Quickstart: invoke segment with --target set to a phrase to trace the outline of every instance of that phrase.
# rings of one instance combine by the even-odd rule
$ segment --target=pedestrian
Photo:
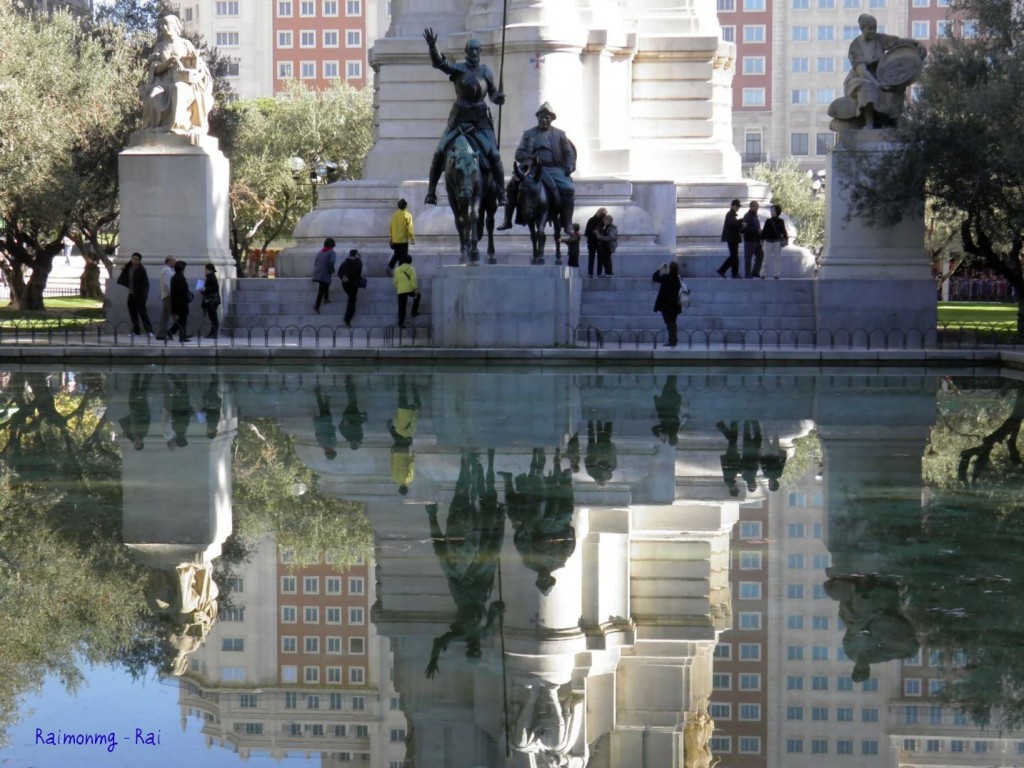
[[[652,280],[660,285],[654,307],[654,312],[660,312],[667,328],[668,340],[664,346],[671,347],[677,347],[677,319],[682,310],[679,300],[682,283],[679,273],[679,266],[677,262],[673,261],[662,265],[652,274]]]
[[[729,211],[726,213],[721,237],[721,241],[726,243],[728,248],[728,256],[716,272],[722,278],[726,277],[725,270],[730,269],[732,278],[739,278],[739,245],[742,239],[742,223],[737,215],[741,205],[739,199],[735,199],[731,202]]]
[[[762,228],[762,237],[766,251],[765,255],[766,263],[760,276],[765,277],[764,272],[773,271],[773,279],[779,279],[781,264],[781,249],[789,245],[788,234],[785,223],[781,217],[782,209],[780,205],[774,203],[770,209],[771,215]]]
[[[160,280],[161,314],[159,328],[160,334],[156,337],[161,340],[166,339],[168,335],[167,331],[170,323],[172,314],[171,310],[170,285],[174,272],[175,258],[172,256],[167,256],[164,262],[164,266],[161,271]]]
[[[74,244],[74,243],[66,234],[62,239],[62,249],[64,257],[64,262],[65,266],[70,266],[70,258]]]
[[[329,292],[330,284],[335,272],[336,255],[334,250],[335,242],[333,238],[327,237],[324,242],[323,248],[316,254],[313,267],[312,281],[318,283],[318,289],[313,311],[319,314],[322,303],[330,303]]]
[[[602,227],[597,233],[598,245],[598,257],[599,261],[598,276],[609,278],[613,276],[613,267],[612,258],[617,249],[618,229],[614,224],[612,215],[605,215]]]
[[[588,277],[594,277],[595,273],[595,262],[598,251],[598,244],[597,233],[603,226],[604,218],[607,214],[607,210],[602,207],[597,210],[593,216],[588,219],[584,229],[584,238],[586,239],[588,250]],[[600,274],[600,265],[598,262],[598,274]]]
[[[342,288],[347,297],[347,302],[343,320],[346,327],[351,327],[351,323],[355,313],[358,291],[363,285],[361,256],[358,250],[353,248],[339,268],[338,275],[341,280]]]
[[[407,201],[403,199],[398,199],[397,208],[390,219],[389,236],[390,244],[393,254],[387,265],[387,275],[392,275],[395,268],[402,258],[409,253],[409,245],[415,243],[413,219],[407,208]]]
[[[579,268],[579,262],[581,238],[580,226],[577,222],[572,224],[572,232],[567,238],[568,266],[574,268]]]
[[[222,303],[218,280],[215,267],[211,262],[205,265],[205,274],[202,291],[201,306],[211,324],[211,330],[205,337],[213,340],[219,337],[219,326],[218,309]]]
[[[393,279],[398,300],[398,327],[404,327],[406,318],[408,301],[413,298],[412,316],[418,314],[418,300],[419,294],[416,270],[412,265],[412,258],[407,253],[394,271]]]
[[[744,278],[760,277],[760,269],[763,258],[763,250],[761,244],[761,225],[758,215],[759,205],[758,201],[750,201],[748,209],[742,219],[742,232],[744,248]]]
[[[127,306],[132,326],[132,335],[139,336],[144,328],[149,338],[154,338],[153,328],[148,315],[147,305],[149,289],[149,280],[147,272],[141,262],[142,258],[140,252],[133,252],[129,260],[122,269],[117,282],[128,288]]]
[[[177,330],[181,342],[189,342],[192,337],[187,335],[187,323],[189,311],[189,305],[193,297],[184,273],[187,266],[186,262],[178,260],[174,265],[174,273],[170,282],[170,306],[173,323],[167,331],[166,337],[169,341]]]

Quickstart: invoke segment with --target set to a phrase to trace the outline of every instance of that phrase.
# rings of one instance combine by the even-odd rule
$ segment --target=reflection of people
[[[131,442],[135,450],[142,450],[144,446],[144,439],[148,434],[151,422],[151,413],[148,400],[148,396],[151,380],[151,374],[134,373],[132,379],[131,386],[128,397],[128,414],[119,420],[123,436]]]
[[[474,661],[482,656],[481,642],[493,633],[495,623],[504,610],[504,604],[499,600],[489,604],[504,534],[504,507],[499,504],[494,484],[494,450],[489,450],[486,476],[477,453],[468,451],[462,453],[459,473],[444,532],[437,521],[437,504],[427,504],[426,508],[435,554],[448,581],[449,588],[456,605],[456,618],[449,630],[434,641],[426,675],[432,679],[437,672],[440,657],[452,640],[466,641],[466,657]]]
[[[587,441],[584,462],[587,472],[596,483],[601,486],[605,485],[612,477],[613,472],[617,465],[617,455],[616,448],[612,440],[612,434],[613,426],[611,421],[596,421],[590,420],[587,426]]]
[[[450,111],[446,130],[436,149],[431,162],[425,203],[431,205],[437,204],[436,188],[442,172],[444,154],[450,144],[459,133],[465,134],[478,155],[482,170],[490,170],[500,206],[505,204],[504,171],[495,136],[491,115],[484,99],[488,96],[498,106],[504,104],[505,96],[496,88],[492,71],[480,62],[481,45],[477,39],[471,39],[465,44],[465,63],[452,63],[436,49],[437,35],[429,28],[422,33],[428,45],[432,66],[447,74],[455,89],[456,99]]]
[[[756,480],[760,464],[762,438],[760,422],[747,420],[743,424],[743,441],[740,462],[740,471],[749,492],[756,491]]]
[[[207,133],[209,113],[213,105],[213,79],[202,58],[191,42],[182,37],[182,24],[176,15],[168,14],[160,17],[157,23],[158,39],[153,52],[147,61],[147,81],[142,90],[144,128],[183,134]]]
[[[716,426],[728,442],[726,452],[720,456],[723,479],[729,491],[729,495],[735,497],[739,495],[739,488],[736,479],[742,469],[740,453],[738,448],[739,432],[737,421],[730,421],[728,427],[724,421],[719,421]]]
[[[871,664],[913,656],[920,647],[913,626],[903,614],[899,586],[894,578],[881,576],[835,575],[830,567],[826,572],[830,577],[824,588],[829,597],[840,602],[839,616],[846,628],[843,639],[843,649],[847,656],[854,661],[852,679],[858,683],[869,678]]]
[[[544,472],[546,457],[543,449],[534,449],[529,473],[516,476],[514,488],[509,474],[505,474],[505,495],[508,514],[515,530],[514,543],[525,565],[537,573],[536,586],[542,594],[549,595],[556,582],[553,572],[563,567],[575,550],[576,542],[575,530],[573,526],[574,502],[571,466],[563,470],[560,449],[555,450],[553,470],[545,477]]]
[[[333,460],[337,454],[336,448],[337,444],[336,434],[330,407],[329,398],[323,394],[321,388],[318,383],[315,390],[317,409],[317,415],[313,417],[313,424],[314,432],[317,443],[322,449],[326,459]]]
[[[660,395],[654,395],[654,404],[659,423],[652,428],[653,434],[663,442],[673,446],[677,445],[678,433],[682,425],[683,417],[681,413],[683,400],[677,389],[677,378],[675,374],[667,376]]]
[[[367,421],[368,417],[367,413],[359,409],[356,387],[350,374],[345,376],[345,388],[347,403],[338,426],[338,430],[343,439],[347,441],[352,450],[357,450],[360,446],[364,436],[363,424]]]
[[[762,473],[768,483],[769,490],[774,492],[779,489],[787,458],[787,451],[779,445],[779,439],[777,434],[769,434],[766,447],[761,452],[760,462]]]
[[[576,160],[576,149],[563,130],[553,127],[552,122],[558,117],[546,101],[536,112],[537,126],[524,131],[515,153],[516,163],[535,162],[541,166],[541,179],[550,198],[560,200],[560,231],[571,236],[575,193],[571,175],[575,172]],[[512,227],[514,209],[518,197],[520,182],[514,173],[509,182],[504,223],[497,229],[506,230]]]
[[[220,392],[220,382],[218,374],[211,374],[202,396],[203,407],[202,412],[202,420],[205,421],[207,438],[212,439],[217,436],[222,410],[222,398]]]
[[[170,431],[167,441],[168,449],[188,446],[187,431],[194,413],[191,403],[187,380],[183,374],[173,374],[168,376],[167,382],[170,390],[165,390],[164,404],[165,414]]]
[[[170,282],[170,303],[173,322],[166,335],[169,341],[177,330],[179,334],[179,341],[184,342],[190,341],[192,337],[187,335],[187,326],[190,303],[193,297],[184,274],[188,263],[178,260],[173,264],[174,274]]]
[[[388,421],[387,426],[393,440],[391,451],[391,466],[392,478],[398,486],[398,492],[405,496],[414,477],[415,457],[412,451],[412,443],[416,430],[418,414],[421,404],[415,380],[408,386],[406,374],[399,374],[399,388],[398,405],[393,419]]]

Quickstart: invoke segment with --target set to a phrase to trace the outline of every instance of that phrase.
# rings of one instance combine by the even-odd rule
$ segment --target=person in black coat
[[[193,297],[184,273],[188,263],[182,261],[176,261],[174,267],[174,274],[171,279],[170,288],[171,310],[174,321],[167,333],[167,338],[171,339],[176,330],[179,334],[179,340],[184,343],[192,339],[187,334],[187,323],[189,311],[189,305]]]
[[[209,262],[205,267],[204,285],[202,291],[201,306],[211,324],[211,330],[205,338],[216,339],[219,333],[219,326],[218,309],[221,304],[221,296],[215,266]]]
[[[598,252],[598,247],[599,241],[597,235],[603,226],[604,218],[607,214],[606,208],[599,208],[592,217],[588,219],[585,226],[583,235],[587,242],[588,254],[588,277],[594,277],[594,273],[595,263]]]
[[[668,340],[665,346],[670,347],[677,347],[677,328],[676,321],[682,309],[679,300],[679,294],[682,284],[677,263],[673,261],[662,265],[652,276],[652,280],[659,284],[659,290],[654,306],[654,311],[661,313],[668,332]]]
[[[342,287],[348,299],[343,318],[346,327],[351,327],[351,322],[354,317],[356,306],[358,291],[361,286],[362,278],[362,264],[360,254],[357,249],[351,249],[347,257],[339,267],[338,274],[341,280]]]
[[[131,322],[133,335],[141,335],[142,327],[151,339],[154,335],[152,325],[148,315],[147,304],[150,284],[147,271],[141,262],[142,258],[140,252],[133,252],[131,256],[129,262],[124,265],[118,279],[118,284],[125,286],[128,290],[127,306]]]
[[[736,199],[731,201],[730,210],[726,213],[721,240],[727,244],[728,250],[728,256],[716,272],[719,276],[725,278],[726,269],[730,269],[732,278],[739,278],[739,245],[742,240],[743,225],[737,214],[741,206],[740,200]]]

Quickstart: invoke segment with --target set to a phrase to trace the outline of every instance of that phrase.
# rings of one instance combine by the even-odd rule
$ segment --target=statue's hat
[[[537,116],[544,114],[546,114],[550,116],[552,120],[557,119],[557,115],[552,108],[549,102],[544,102],[539,108],[535,114]]]

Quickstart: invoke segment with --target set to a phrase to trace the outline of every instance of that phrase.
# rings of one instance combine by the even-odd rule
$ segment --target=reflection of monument
[[[209,112],[213,105],[212,77],[204,61],[192,44],[181,36],[181,24],[175,15],[165,15],[158,20],[159,38],[150,57],[145,61],[147,81],[141,90],[144,129],[136,133],[119,156],[120,259],[137,250],[150,267],[149,316],[160,317],[160,294],[156,284],[159,270],[153,268],[168,255],[187,261],[190,284],[203,275],[203,264],[213,263],[220,277],[222,300],[227,312],[236,271],[229,247],[228,161],[218,147],[218,141],[207,134]],[[115,323],[127,322],[124,291],[112,282],[108,286],[107,319]]]

